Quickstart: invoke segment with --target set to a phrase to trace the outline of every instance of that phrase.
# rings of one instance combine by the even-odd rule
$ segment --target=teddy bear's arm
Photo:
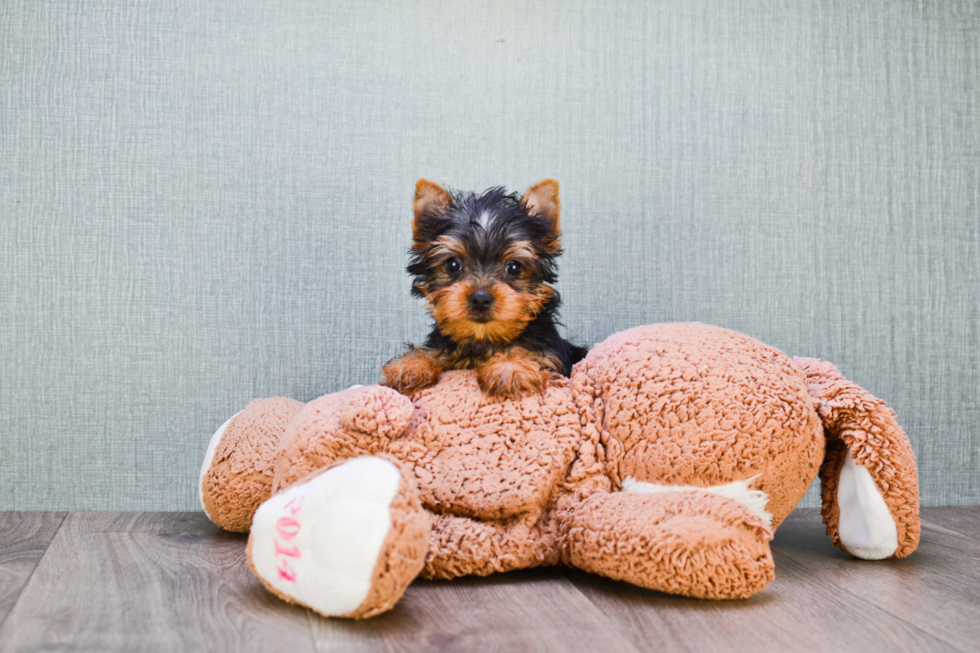
[[[414,411],[411,401],[394,390],[378,385],[364,387],[356,386],[348,390],[321,397],[311,402],[293,419],[282,439],[274,469],[273,492],[277,492],[318,469],[335,465],[348,459],[366,455],[377,455],[387,452],[392,442],[405,431]]]

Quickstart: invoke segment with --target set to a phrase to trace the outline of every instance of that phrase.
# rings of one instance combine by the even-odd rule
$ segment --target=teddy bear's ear
[[[439,185],[423,178],[418,180],[413,204],[413,239],[420,240],[421,235],[420,226],[426,217],[434,212],[453,206],[453,200],[449,193]]]
[[[529,214],[545,219],[550,223],[556,235],[560,232],[560,214],[559,185],[557,181],[549,178],[537,183],[528,190],[522,200],[522,205]]]

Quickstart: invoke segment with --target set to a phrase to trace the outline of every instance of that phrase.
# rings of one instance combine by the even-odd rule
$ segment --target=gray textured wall
[[[280,394],[305,399],[357,382],[371,382],[402,341],[422,338],[427,323],[403,272],[414,180],[422,175],[467,189],[502,183],[519,189],[549,175],[562,181],[566,253],[562,283],[568,334],[586,342],[644,322],[695,320],[729,326],[795,354],[824,357],[895,407],[916,448],[925,503],[980,503],[980,16],[977,2],[836,1],[596,2],[242,2],[80,2],[0,1],[0,508],[194,509],[198,468],[211,430],[253,397]]]

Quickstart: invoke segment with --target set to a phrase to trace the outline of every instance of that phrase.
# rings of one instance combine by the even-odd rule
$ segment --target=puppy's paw
[[[436,358],[424,350],[420,349],[413,349],[401,357],[391,361],[382,368],[385,379],[382,385],[392,388],[405,395],[409,395],[435,384],[438,380],[442,367]]]
[[[503,399],[520,399],[529,395],[543,392],[545,386],[549,377],[549,372],[542,369],[536,360],[521,356],[499,354],[490,358],[478,371],[478,382],[482,390],[489,395]]]

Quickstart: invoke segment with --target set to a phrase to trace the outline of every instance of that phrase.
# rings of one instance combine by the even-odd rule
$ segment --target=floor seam
[[[42,554],[38,559],[27,578],[21,587],[10,609],[0,622],[0,631],[1,633],[7,621],[17,608],[25,591],[29,585],[35,573],[48,553],[53,543],[60,533],[64,523],[71,513],[66,511],[59,522],[56,530],[47,544]]]
[[[307,608],[307,618],[306,620],[309,634],[311,639],[312,651],[314,653],[319,653],[319,649],[313,623],[314,614],[311,609]]]

